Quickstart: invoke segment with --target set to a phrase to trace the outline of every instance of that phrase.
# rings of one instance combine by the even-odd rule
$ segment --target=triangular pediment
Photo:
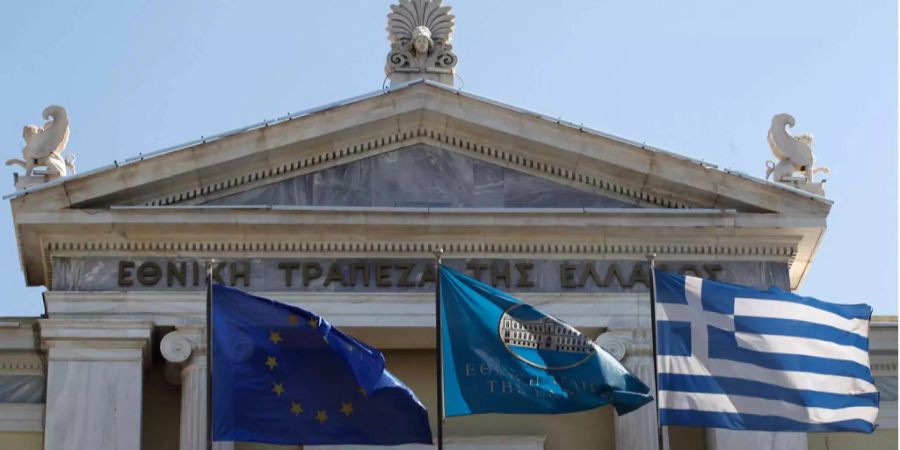
[[[61,208],[98,209],[120,206],[165,206],[270,204],[336,206],[430,206],[504,208],[543,207],[720,209],[754,212],[827,214],[831,203],[824,199],[706,164],[470,95],[428,81],[415,83],[207,138],[151,155],[145,155],[108,167],[19,192],[12,197],[29,196],[43,211]]]
[[[201,202],[206,205],[251,206],[264,205],[273,206],[402,207],[473,208],[629,208],[637,206],[626,199],[617,199],[470,157],[460,153],[423,144],[418,144],[314,172],[284,179]]]

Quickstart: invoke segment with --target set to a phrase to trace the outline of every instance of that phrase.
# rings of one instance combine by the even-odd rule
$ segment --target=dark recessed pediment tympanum
[[[437,207],[460,208],[619,208],[637,207],[632,204],[468,157],[455,152],[426,145],[412,146],[254,188],[204,203],[211,205],[331,206],[348,207]]]

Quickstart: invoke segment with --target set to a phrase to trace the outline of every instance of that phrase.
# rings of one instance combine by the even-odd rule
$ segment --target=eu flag
[[[653,400],[648,387],[623,367],[618,361],[572,327],[503,292],[447,267],[440,266],[440,279],[443,337],[443,368],[447,417],[483,413],[563,413],[580,411],[612,403],[618,414],[625,414]]]
[[[214,284],[212,301],[213,357],[212,361],[213,437],[214,441],[245,441],[287,445],[338,445],[342,444],[393,445],[408,443],[432,443],[427,411],[411,390],[385,369],[384,357],[380,352],[346,335],[312,312]]]

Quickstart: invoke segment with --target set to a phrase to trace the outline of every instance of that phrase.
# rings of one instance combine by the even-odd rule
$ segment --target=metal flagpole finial
[[[207,258],[206,261],[207,262],[206,267],[206,275],[207,281],[206,279],[207,284],[212,284],[212,275],[217,264],[217,260],[214,258]]]
[[[444,251],[443,247],[439,247],[432,253],[434,254],[438,264],[440,264],[444,253]]]

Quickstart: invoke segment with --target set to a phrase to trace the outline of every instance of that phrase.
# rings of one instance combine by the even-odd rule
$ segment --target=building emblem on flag
[[[563,369],[577,366],[591,358],[596,351],[594,343],[571,326],[535,310],[526,304],[517,304],[506,310],[501,317],[498,327],[498,336],[507,350],[519,359],[533,366],[543,369]]]
[[[440,265],[439,288],[441,311],[443,360],[441,365],[446,399],[445,410],[448,417],[487,413],[524,414],[556,414],[582,411],[609,404],[613,405],[620,416],[653,401],[648,387],[611,356],[572,327],[506,293],[446,266]]]

